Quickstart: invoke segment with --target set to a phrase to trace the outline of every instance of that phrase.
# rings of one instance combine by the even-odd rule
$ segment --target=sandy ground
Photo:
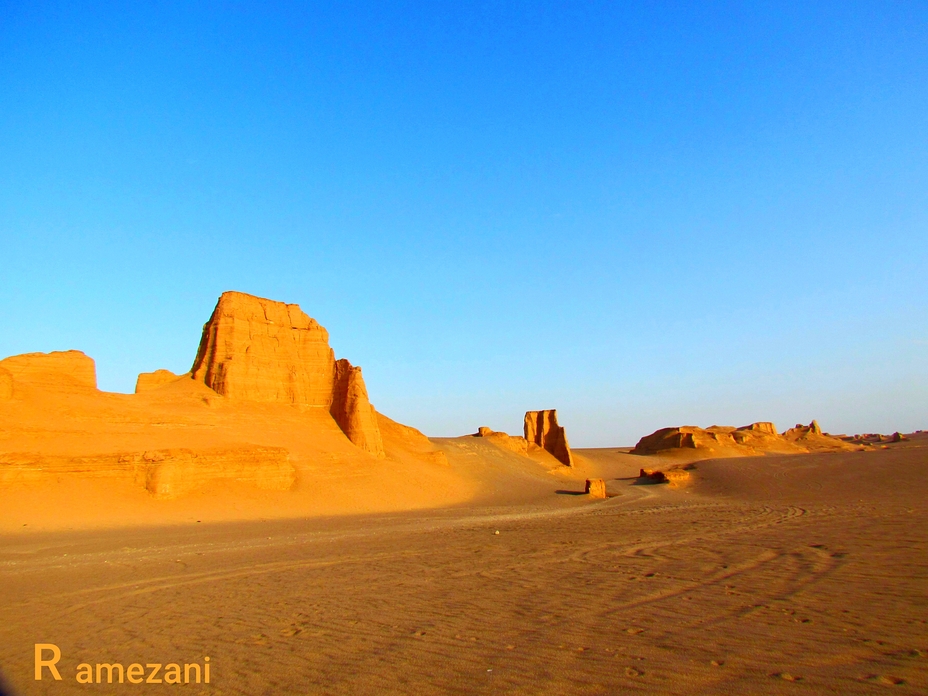
[[[928,694],[928,442],[918,439],[875,452],[730,459],[698,463],[689,488],[636,485],[633,477],[643,460],[616,450],[579,450],[579,471],[565,476],[548,473],[542,462],[517,464],[472,438],[434,441],[448,456],[450,471],[486,482],[471,502],[445,508],[396,513],[73,532],[20,529],[0,539],[0,666],[11,694],[171,692],[169,685],[79,685],[73,679],[79,662],[202,663],[210,656],[211,684],[176,686],[185,693],[242,694],[890,694]],[[62,682],[33,679],[33,645],[37,642],[60,646]],[[576,494],[583,475],[597,472],[608,478],[609,500],[595,502]]]

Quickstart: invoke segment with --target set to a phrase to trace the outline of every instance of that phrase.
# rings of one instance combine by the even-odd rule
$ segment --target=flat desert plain
[[[567,474],[505,465],[499,449],[477,438],[433,439],[455,477],[475,482],[467,502],[403,512],[229,522],[212,521],[76,530],[6,529],[0,548],[0,665],[10,693],[415,694],[926,694],[928,681],[928,438],[917,436],[873,451],[731,458],[696,462],[688,486],[645,485],[636,477],[643,461],[656,461],[615,449],[574,451],[576,466]],[[204,663],[209,656],[211,684],[78,684],[74,677],[79,663]],[[61,681],[34,680],[34,643],[53,643],[59,647]],[[593,474],[605,478],[610,498],[598,501],[577,493]]]

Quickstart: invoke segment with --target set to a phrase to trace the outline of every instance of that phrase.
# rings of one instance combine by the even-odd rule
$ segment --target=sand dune
[[[5,536],[0,557],[4,602],[0,624],[0,659],[11,686],[20,693],[76,693],[89,688],[68,680],[34,682],[31,643],[42,640],[61,646],[63,674],[72,674],[79,661],[194,661],[210,655],[214,689],[221,693],[446,694],[548,693],[553,694],[620,693],[701,694],[760,693],[923,694],[928,687],[928,628],[924,592],[928,578],[928,507],[925,494],[926,440],[920,437],[874,452],[727,459],[699,462],[687,489],[637,484],[638,457],[618,450],[576,450],[577,467],[604,475],[612,498],[597,502],[566,492],[582,490],[573,477],[551,476],[542,461],[516,461],[490,442],[470,437],[435,441],[453,471],[472,470],[486,483],[472,503],[437,510],[374,515],[71,533],[19,532]]]

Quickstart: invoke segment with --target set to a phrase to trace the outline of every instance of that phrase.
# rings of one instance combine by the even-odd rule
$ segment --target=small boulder
[[[605,481],[602,479],[587,479],[585,483],[585,493],[592,498],[599,498],[603,499],[607,498]]]

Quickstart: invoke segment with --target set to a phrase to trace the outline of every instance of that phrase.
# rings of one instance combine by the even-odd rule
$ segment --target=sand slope
[[[82,661],[196,661],[211,656],[215,693],[424,694],[734,694],[924,694],[928,688],[928,507],[926,442],[918,439],[875,452],[728,459],[698,463],[689,488],[637,484],[634,457],[618,450],[576,451],[578,464],[606,475],[612,498],[599,502],[547,489],[544,462],[507,460],[501,449],[475,438],[438,441],[453,470],[467,465],[493,483],[479,502],[438,510],[360,516],[51,534],[19,530],[0,544],[0,659],[7,679],[20,694],[85,693],[92,687],[32,680],[32,643],[39,640],[58,643],[66,676]]]
[[[235,402],[188,378],[132,395],[103,393],[92,387],[63,380],[57,384],[36,384],[17,380],[14,399],[0,402],[0,530],[29,526],[45,528],[77,527],[347,513],[440,505],[466,500],[474,488],[473,482],[451,471],[438,451],[419,433],[379,416],[388,457],[378,460],[352,444],[324,409],[276,404]],[[167,458],[179,466],[196,454],[200,457],[177,478],[196,484],[174,496],[155,496],[146,486],[146,474],[138,468]],[[269,458],[267,449],[284,450],[278,480],[267,476],[263,486],[252,475],[243,475],[243,466],[223,465],[249,457],[258,465]]]

